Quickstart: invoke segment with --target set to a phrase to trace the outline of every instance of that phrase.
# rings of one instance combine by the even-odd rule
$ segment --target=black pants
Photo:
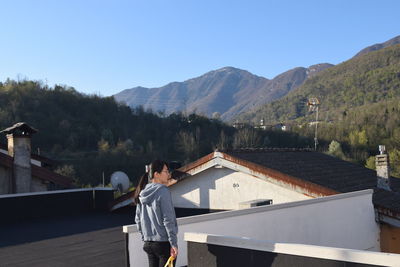
[[[165,264],[170,256],[170,249],[171,247],[169,242],[146,241],[145,241],[144,244],[143,249],[147,254],[148,255],[149,267],[164,267]],[[174,261],[174,265],[175,267],[175,263]]]

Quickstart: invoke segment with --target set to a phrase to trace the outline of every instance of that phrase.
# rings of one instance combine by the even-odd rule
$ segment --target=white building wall
[[[199,208],[221,210],[238,209],[241,202],[259,199],[272,199],[274,204],[284,203],[301,200],[310,199],[311,197],[279,186],[251,175],[229,169],[222,167],[211,167],[211,168],[185,179],[170,187],[173,201],[175,207],[184,208]]]
[[[187,265],[187,256],[186,243],[183,238],[185,232],[195,232],[231,236],[245,237],[272,242],[285,243],[292,243],[375,251],[380,251],[379,238],[379,227],[375,220],[374,208],[372,202],[372,190],[366,190],[349,193],[335,195],[327,197],[260,207],[201,215],[178,219],[178,240],[179,254],[176,266]],[[142,249],[143,243],[135,225],[124,226],[124,232],[129,233],[129,254],[131,266],[147,266],[147,258],[145,253]]]

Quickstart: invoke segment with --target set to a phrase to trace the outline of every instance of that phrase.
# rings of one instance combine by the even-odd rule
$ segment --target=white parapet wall
[[[212,234],[243,237],[277,243],[292,243],[362,250],[380,251],[379,240],[379,227],[375,220],[375,216],[372,201],[372,190],[365,190],[355,192],[335,195],[326,197],[267,206],[187,217],[178,219],[179,232],[178,237],[179,254],[176,267],[187,265],[187,245],[184,239],[184,232],[196,232]],[[143,243],[135,225],[123,226],[123,232],[128,233],[129,240],[128,249],[131,266],[147,266],[147,256],[142,249]]]
[[[245,249],[263,251],[281,254],[300,256],[338,261],[372,265],[400,266],[400,254],[375,252],[369,251],[339,248],[310,245],[285,243],[275,243],[263,240],[252,239],[240,237],[213,235],[202,233],[184,233],[184,240],[188,242],[192,242],[208,244]]]

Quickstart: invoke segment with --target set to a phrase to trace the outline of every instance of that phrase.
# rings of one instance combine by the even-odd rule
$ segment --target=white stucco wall
[[[185,179],[170,187],[173,201],[175,207],[184,208],[200,208],[221,210],[238,209],[241,202],[259,199],[272,199],[274,204],[284,203],[294,201],[309,199],[312,198],[305,195],[285,188],[245,173],[233,170],[223,167],[213,167]]]
[[[179,254],[176,266],[187,265],[187,255],[186,244],[183,238],[185,232],[195,232],[212,234],[253,238],[259,240],[266,240],[270,242],[303,244],[375,251],[380,251],[379,238],[379,227],[375,220],[375,216],[372,201],[372,190],[366,190],[355,192],[335,195],[327,197],[246,209],[221,212],[178,219],[179,232],[178,237]],[[142,249],[143,243],[135,225],[124,226],[124,232],[129,233],[129,254],[131,266],[147,266],[147,258],[145,253]]]

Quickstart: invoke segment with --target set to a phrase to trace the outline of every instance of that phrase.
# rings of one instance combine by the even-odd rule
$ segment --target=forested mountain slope
[[[318,98],[320,102],[320,109],[321,119],[325,121],[335,121],[347,110],[356,107],[366,105],[396,98],[400,96],[400,45],[395,45],[386,48],[356,57],[333,67],[327,69],[307,80],[304,84],[281,99],[253,110],[241,116],[242,121],[252,121],[256,123],[262,118],[268,123],[285,122],[295,120],[306,120],[309,113],[306,105],[309,98],[314,97]]]

